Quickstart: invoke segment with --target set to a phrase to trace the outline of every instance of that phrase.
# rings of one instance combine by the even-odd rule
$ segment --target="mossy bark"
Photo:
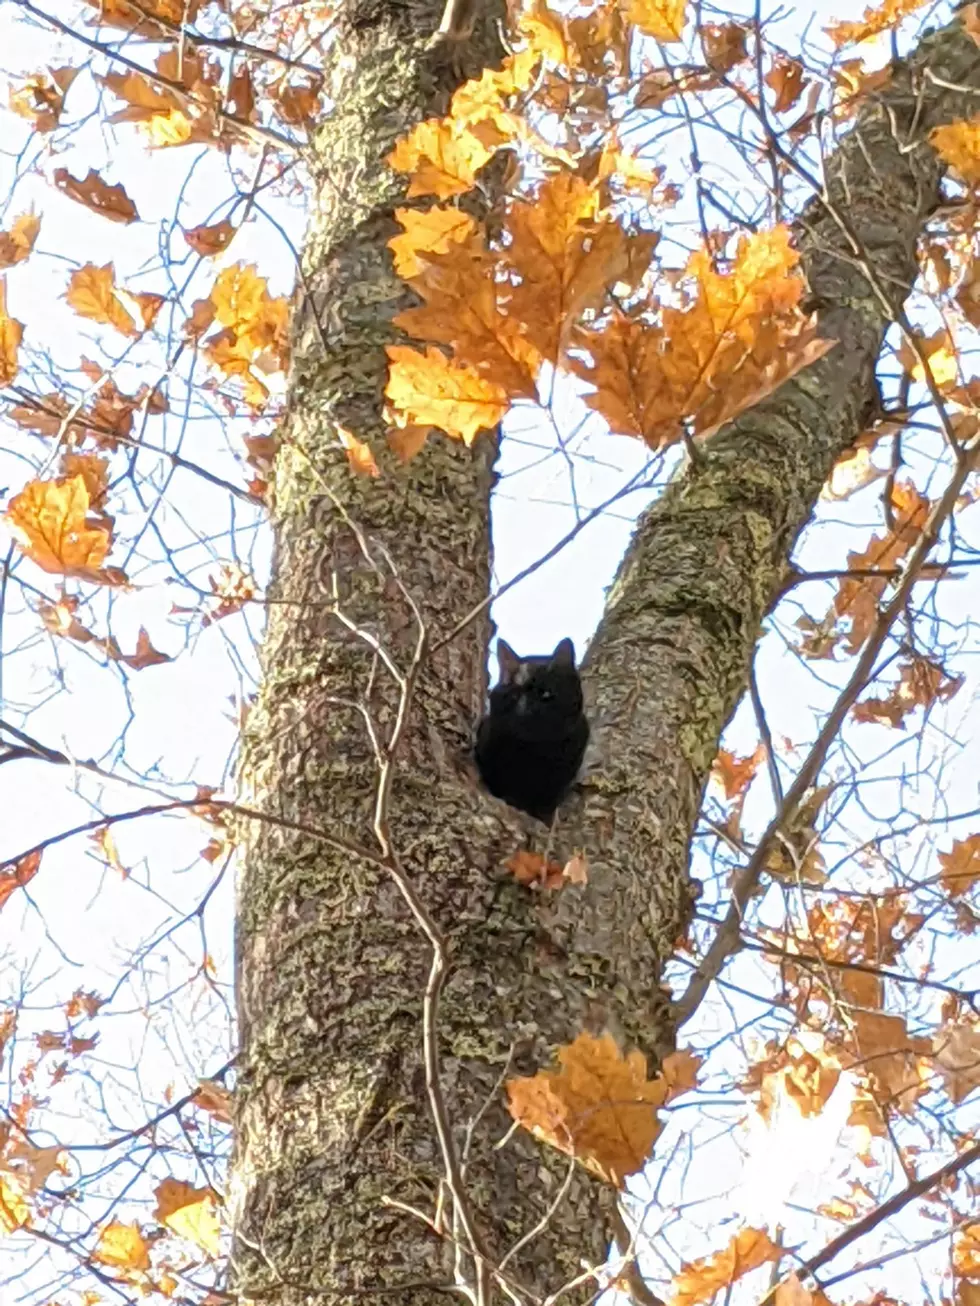
[[[684,473],[640,523],[588,661],[587,678],[595,725],[593,757],[583,794],[561,816],[559,848],[585,848],[590,882],[545,899],[515,885],[501,867],[521,838],[521,822],[478,793],[461,765],[483,698],[488,619],[483,612],[446,645],[439,640],[487,597],[492,441],[481,439],[473,451],[437,439],[405,470],[384,449],[380,412],[391,321],[406,299],[385,251],[403,184],[383,164],[395,138],[420,118],[443,110],[453,87],[452,63],[428,45],[440,7],[414,0],[404,4],[349,3],[332,57],[329,93],[335,108],[314,142],[319,191],[304,262],[310,297],[298,315],[290,405],[274,486],[275,562],[262,690],[245,732],[242,771],[246,799],[285,821],[326,832],[335,842],[256,821],[247,826],[238,920],[240,1056],[232,1198],[235,1285],[243,1300],[348,1302],[379,1291],[403,1304],[441,1301],[456,1272],[450,1210],[422,1056],[421,1015],[432,953],[372,834],[379,770],[366,715],[382,742],[395,723],[403,688],[396,677],[412,667],[422,614],[430,651],[420,667],[387,804],[391,853],[446,942],[451,968],[439,1009],[440,1084],[481,1242],[495,1262],[555,1206],[544,1228],[506,1267],[521,1296],[542,1298],[605,1256],[610,1193],[579,1170],[565,1188],[566,1162],[507,1126],[500,1075],[532,1072],[581,1029],[610,1030],[656,1059],[674,1040],[673,1016],[660,982],[663,964],[690,917],[688,844],[719,735],[742,691],[762,618],[784,580],[791,550],[836,456],[853,441],[874,401],[874,367],[888,315],[849,247],[852,232],[897,306],[913,281],[915,240],[935,201],[940,168],[923,138],[931,124],[970,113],[964,98],[922,80],[927,60],[944,81],[978,83],[978,50],[957,29],[930,40],[862,117],[828,167],[830,206],[812,203],[798,230],[824,333],[840,342],[830,355],[712,440],[701,465]],[[337,443],[337,423],[370,441],[384,473],[378,480],[353,476]],[[481,9],[467,56],[493,63],[502,6]],[[342,850],[343,843],[371,848],[373,859]]]

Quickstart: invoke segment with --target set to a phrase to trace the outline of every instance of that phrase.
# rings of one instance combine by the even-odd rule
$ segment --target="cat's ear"
[[[574,645],[571,639],[566,637],[556,647],[550,659],[551,665],[562,668],[575,669],[575,652]]]
[[[497,655],[500,672],[500,685],[507,685],[512,683],[521,664],[521,659],[501,637],[497,642]]]

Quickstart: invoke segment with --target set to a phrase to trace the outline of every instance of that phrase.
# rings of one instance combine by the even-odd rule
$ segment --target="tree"
[[[918,732],[964,682],[943,635],[944,589],[968,563],[977,424],[968,353],[974,319],[976,18],[968,9],[879,74],[843,63],[835,91],[773,41],[762,17],[688,26],[682,5],[601,6],[572,17],[537,6],[512,16],[508,54],[500,44],[504,11],[354,5],[327,17],[310,74],[306,30],[243,11],[228,18],[126,0],[101,21],[164,48],[153,67],[129,57],[122,41],[83,40],[121,68],[97,76],[154,143],[257,148],[262,162],[240,205],[256,207],[264,168],[307,125],[311,207],[294,306],[288,396],[279,415],[268,378],[286,360],[285,307],[246,264],[228,260],[189,313],[178,294],[127,294],[109,268],[86,262],[71,275],[71,308],[142,344],[168,299],[187,345],[221,373],[224,399],[279,418],[276,436],[251,435],[252,499],[267,499],[275,541],[260,692],[245,720],[237,797],[198,791],[92,820],[106,853],[116,825],[175,807],[194,810],[239,847],[235,1144],[229,1192],[233,1295],[284,1302],[383,1293],[422,1303],[456,1290],[480,1302],[594,1296],[612,1238],[612,1277],[644,1300],[634,1207],[617,1212],[618,1191],[654,1152],[670,1102],[693,1087],[700,1058],[677,1044],[739,951],[762,953],[778,1038],[744,1059],[763,1117],[787,1100],[818,1117],[840,1081],[851,1084],[850,1127],[891,1144],[905,1178],[851,1204],[848,1230],[800,1251],[748,1222],[699,1249],[687,1238],[669,1300],[698,1303],[775,1262],[770,1301],[821,1304],[821,1266],[927,1192],[940,1202],[957,1302],[970,1306],[980,1275],[965,1172],[980,1153],[975,1120],[956,1111],[978,1084],[975,988],[934,956],[941,932],[975,929],[976,835],[957,838],[932,875],[826,866],[829,846],[867,847],[857,763],[847,784],[828,766],[859,730],[901,729],[922,708]],[[594,741],[583,783],[551,832],[478,792],[466,754],[485,695],[491,597],[491,499],[500,420],[522,402],[552,415],[577,404],[652,451],[643,474],[661,489],[638,521],[585,664]],[[140,673],[165,659],[142,630],[134,654],[78,616],[78,593],[123,587],[125,572],[106,563],[117,529],[108,515],[110,456],[148,443],[132,424],[174,410],[174,396],[150,383],[130,394],[98,363],[85,366],[97,399],[23,384],[20,322],[4,315],[2,341],[14,423],[64,447],[58,474],[29,478],[6,508],[21,557],[80,588],[32,602],[48,629]],[[751,672],[760,635],[803,592],[795,639],[800,658],[825,663],[830,696],[806,751],[775,736],[769,686]],[[80,1257],[102,1280],[196,1301],[207,1287],[185,1264],[149,1256],[153,1240],[116,1217]],[[884,532],[821,572],[800,561],[834,465],[839,500],[880,478]],[[6,1225],[20,1237],[42,1236],[49,1192],[28,1122],[32,1099],[6,1134]],[[624,143],[630,123],[673,112],[693,143],[689,199]],[[170,1175],[155,1187],[157,1224],[215,1255],[213,1190]],[[57,127],[72,74],[61,68],[27,83],[13,101],[39,133]],[[127,190],[59,168],[52,180],[69,197],[117,222],[136,218]],[[719,192],[699,141],[715,130],[742,152],[744,195]],[[212,581],[212,622],[258,599],[253,578],[230,567]],[[833,29],[840,47],[890,29],[912,6],[888,6]],[[72,757],[7,721],[8,754],[64,766]],[[2,892],[9,899],[40,873],[41,841],[10,859]],[[198,254],[222,254],[238,231],[228,218],[186,232]],[[746,690],[755,753],[718,748]],[[7,232],[11,267],[31,256],[38,220],[28,213]],[[664,252],[672,204],[692,236],[689,253]],[[214,1085],[179,1101],[221,1114],[228,1104]],[[178,447],[163,446],[171,465],[225,483]],[[931,1172],[916,1170],[911,1129],[925,1129]],[[76,29],[20,0],[21,9],[71,36]],[[839,137],[821,157],[821,121],[830,112]],[[768,175],[745,210],[754,158]],[[912,987],[929,1009],[901,1005]]]

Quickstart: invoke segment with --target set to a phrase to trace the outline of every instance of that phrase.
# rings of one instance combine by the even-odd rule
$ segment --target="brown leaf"
[[[959,1104],[975,1089],[980,1086],[980,1023],[974,1018],[966,1018],[956,1022],[948,1023],[936,1033],[933,1039],[933,1053],[950,1099],[954,1104]]]
[[[66,168],[56,168],[53,174],[54,183],[67,197],[83,205],[92,211],[116,222],[127,224],[140,219],[135,205],[121,184],[108,185],[95,170],[91,169],[83,180],[75,179]]]
[[[804,77],[804,68],[797,60],[778,53],[773,59],[771,68],[764,78],[765,82],[776,94],[773,111],[779,114],[786,112],[797,103],[806,84]]]
[[[737,22],[730,22],[723,25],[706,24],[700,28],[699,35],[707,64],[715,73],[726,74],[748,57],[746,43],[749,30],[745,25]]]
[[[944,888],[950,897],[954,899],[969,891],[976,882],[980,880],[980,834],[974,834],[962,840],[956,841],[948,853],[939,853],[938,859],[943,869],[940,878]]]
[[[721,749],[712,766],[712,775],[723,787],[726,799],[731,799],[745,792],[757,772],[759,766],[766,756],[765,746],[761,742],[750,756],[738,757],[727,749]]]
[[[205,257],[212,257],[224,251],[230,244],[238,229],[227,219],[215,224],[183,229],[184,238],[195,252]]]
[[[197,1090],[191,1099],[195,1106],[207,1112],[220,1122],[230,1124],[232,1120],[232,1096],[228,1089],[216,1081],[204,1079],[200,1081]]]
[[[597,1038],[584,1033],[558,1051],[559,1071],[540,1071],[534,1076],[507,1081],[508,1109],[515,1120],[541,1140],[573,1157],[608,1183],[621,1187],[626,1177],[643,1166],[662,1127],[656,1114],[667,1098],[667,1083],[662,1077],[647,1079],[645,1057],[637,1049],[624,1057],[610,1034]]]
[[[504,864],[518,882],[526,887],[543,890],[553,890],[561,888],[564,882],[564,866],[553,860],[546,860],[542,854],[526,849],[519,849]]]

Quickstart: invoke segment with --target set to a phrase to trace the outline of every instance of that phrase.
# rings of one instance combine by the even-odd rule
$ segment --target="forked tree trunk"
[[[580,1031],[609,1029],[656,1060],[675,1040],[674,1016],[659,985],[663,965],[690,918],[688,845],[720,734],[742,692],[761,620],[786,576],[789,554],[835,458],[855,439],[874,400],[874,367],[889,312],[861,269],[869,265],[892,305],[900,306],[915,275],[915,241],[936,200],[939,167],[924,138],[935,123],[970,114],[968,99],[923,79],[927,62],[943,81],[980,83],[978,50],[957,26],[928,40],[860,119],[828,166],[829,206],[814,200],[797,227],[823,332],[841,343],[822,360],[711,441],[701,466],[684,474],[641,521],[587,662],[595,744],[585,791],[561,816],[561,850],[586,849],[590,883],[546,898],[519,888],[501,868],[520,840],[521,821],[477,793],[460,764],[484,695],[492,442],[482,437],[473,452],[436,437],[406,471],[385,456],[380,410],[391,318],[406,301],[385,251],[402,185],[382,164],[395,139],[421,117],[444,110],[453,83],[448,64],[425,46],[441,14],[424,0],[403,4],[351,3],[332,61],[332,113],[315,142],[318,189],[304,263],[312,297],[300,314],[290,404],[275,481],[276,560],[261,694],[248,722],[241,765],[246,800],[292,825],[249,824],[238,910],[240,1057],[232,1204],[236,1222],[235,1281],[243,1299],[281,1304],[359,1300],[441,1301],[456,1272],[472,1281],[471,1236],[493,1264],[541,1221],[545,1226],[506,1264],[505,1278],[524,1300],[541,1299],[605,1257],[610,1192],[521,1133],[508,1134],[500,1077],[534,1071]],[[441,934],[450,965],[432,1034],[441,1056],[436,1104],[444,1106],[441,1135],[433,1123],[433,1059],[423,1060],[423,1002],[430,976],[432,931]],[[384,472],[378,480],[354,477],[337,443],[335,422],[370,440]],[[481,9],[471,50],[494,62],[502,6]],[[376,754],[400,730],[378,841],[373,827],[380,772]],[[461,1216],[447,1187],[447,1145],[464,1173],[468,1209]],[[473,610],[479,612],[452,642],[439,641]],[[592,1295],[588,1281],[568,1301]]]

